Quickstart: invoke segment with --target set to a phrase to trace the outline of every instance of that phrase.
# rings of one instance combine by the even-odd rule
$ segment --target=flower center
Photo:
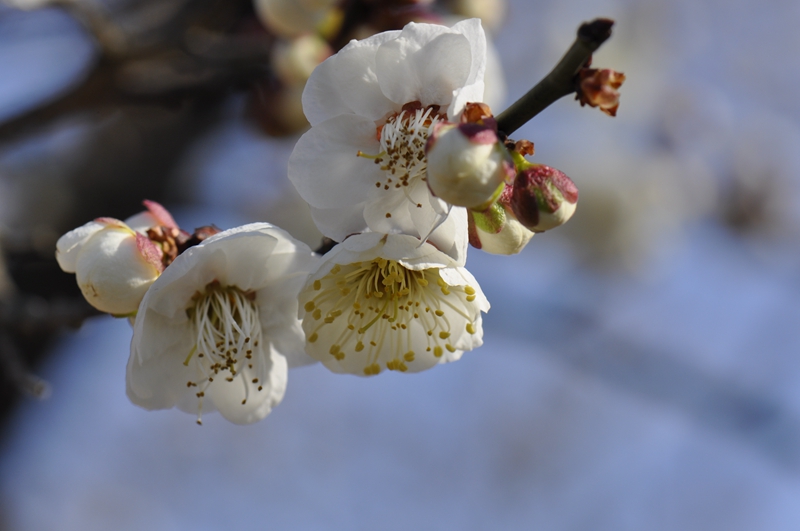
[[[405,104],[401,112],[389,117],[383,125],[378,128],[381,150],[378,155],[371,156],[358,152],[359,156],[373,159],[385,173],[385,178],[375,183],[376,187],[384,190],[399,189],[413,185],[420,179],[425,180],[427,165],[425,154],[425,144],[437,122],[446,120],[446,114],[440,113],[438,104],[423,108],[419,102]]]
[[[470,286],[448,286],[435,268],[420,271],[407,269],[396,261],[378,258],[373,261],[334,266],[328,275],[314,282],[311,290],[307,290],[304,298],[311,297],[304,305],[306,313],[303,323],[311,353],[319,352],[318,360],[330,355],[348,372],[363,372],[366,376],[380,373],[383,365],[390,370],[405,372],[415,361],[419,361],[417,371],[437,363],[446,350],[452,353],[457,350],[453,343],[465,331],[470,334],[476,333],[479,311],[475,302],[475,289]]]
[[[255,293],[251,291],[244,291],[234,286],[222,287],[217,280],[207,285],[204,293],[197,292],[192,299],[193,303],[186,311],[193,324],[193,331],[195,335],[195,344],[183,363],[187,368],[191,365],[199,376],[197,381],[191,380],[187,381],[187,387],[197,387],[198,409],[198,424],[202,424],[201,420],[202,402],[206,389],[217,378],[222,378],[231,383],[236,379],[245,388],[245,398],[241,404],[246,403],[250,388],[246,379],[240,376],[246,362],[249,369],[253,369],[253,364],[263,363],[263,356],[258,355],[262,341],[262,334],[258,308],[255,302]],[[258,385],[258,391],[262,391],[262,386]],[[259,383],[255,378],[253,384]]]

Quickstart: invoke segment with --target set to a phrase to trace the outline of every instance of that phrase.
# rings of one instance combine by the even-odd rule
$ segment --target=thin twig
[[[578,31],[576,39],[564,56],[548,75],[523,96],[509,107],[497,117],[498,129],[508,136],[547,107],[562,97],[575,92],[575,76],[591,57],[592,53],[600,47],[611,35],[611,31],[614,21],[601,18],[588,23],[582,24]]]

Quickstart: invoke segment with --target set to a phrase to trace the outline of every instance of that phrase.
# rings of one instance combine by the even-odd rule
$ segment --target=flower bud
[[[508,152],[499,140],[495,131],[489,126],[472,123],[453,124],[449,123],[442,123],[437,125],[429,138],[426,146],[427,162],[427,180],[429,188],[436,196],[453,205],[471,208],[482,209],[495,200],[502,191],[505,182],[512,180],[514,173],[514,167]]]
[[[561,171],[544,165],[527,163],[518,173],[514,181],[510,196],[510,205],[516,218],[526,227],[534,232],[542,232],[559,226],[564,223],[574,214],[578,198],[578,190],[572,180]]]
[[[515,219],[513,213],[503,204],[502,197],[510,194],[504,192],[499,201],[491,205],[487,210],[482,212],[473,210],[469,212],[469,240],[471,245],[476,248],[492,254],[505,255],[517,254],[525,247],[534,234]],[[506,192],[510,192],[511,186],[506,186]]]
[[[159,245],[146,235],[154,230],[160,233],[169,232],[180,233],[174,220],[167,210],[157,203],[150,201],[144,201],[147,210],[129,218],[125,222],[110,218],[99,218],[65,234],[57,241],[56,258],[63,271],[70,273],[75,273],[78,285],[87,301],[99,310],[119,316],[135,314],[139,304],[150,285],[162,273],[166,260],[162,247],[166,244],[166,240]],[[169,242],[175,243],[174,236]]]
[[[499,31],[506,13],[506,0],[451,0],[449,6],[455,14],[468,18],[472,18],[476,17],[481,19],[482,26],[491,33],[495,34]]]
[[[322,37],[312,34],[308,34],[288,41],[277,41],[274,45],[272,53],[272,61],[276,72],[281,81],[287,85],[304,84],[308,79],[314,69],[332,53],[331,49]]]
[[[78,285],[87,301],[98,310],[120,316],[135,313],[142,298],[152,282],[159,276],[163,268],[160,249],[144,235],[133,230],[121,221],[108,218],[100,218],[62,236],[57,243],[57,258],[63,270],[75,273]]]
[[[292,38],[305,33],[313,32],[326,24],[327,20],[331,13],[336,0],[254,0],[254,8],[259,18],[266,27],[279,37]]]
[[[575,99],[579,99],[582,106],[587,104],[593,107],[597,107],[605,113],[611,116],[615,116],[619,105],[620,94],[618,90],[625,80],[625,74],[609,69],[597,70],[599,69],[583,68],[579,74],[579,88]]]

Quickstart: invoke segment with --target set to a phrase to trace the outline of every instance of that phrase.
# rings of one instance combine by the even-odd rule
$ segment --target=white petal
[[[471,52],[471,62],[470,73],[468,77],[465,81],[464,85],[470,85],[474,83],[483,81],[485,75],[487,59],[487,42],[485,34],[479,18],[473,18],[461,21],[451,27],[451,30],[455,31],[465,36],[470,44]],[[479,99],[470,101],[483,101]]]
[[[429,237],[428,241],[453,259],[455,264],[463,266],[466,262],[468,243],[468,229],[467,210],[462,207],[453,207],[445,220]]]
[[[314,70],[306,84],[302,98],[304,113],[312,126],[342,114],[361,114],[362,107],[357,98],[352,98],[353,94],[359,94],[375,104],[382,101],[375,92],[376,85],[380,90],[374,77],[375,63],[374,55],[381,44],[398,36],[400,31],[391,31],[375,35],[361,41],[353,41],[347,45],[337,54],[327,59]],[[336,85],[341,79],[340,71],[354,72],[357,66],[364,70],[356,77],[348,80],[345,86]],[[347,57],[340,63],[341,56]],[[358,50],[351,55],[350,50]],[[392,109],[387,108],[384,113]]]
[[[285,394],[288,372],[286,359],[275,351],[263,354],[263,361],[252,369],[246,367],[230,382],[223,378],[217,378],[208,388],[206,392],[206,398],[211,400],[218,411],[228,420],[237,424],[249,424],[260,420],[267,416],[275,405],[279,404]],[[253,379],[259,380],[254,384]],[[262,390],[258,391],[260,385]]]
[[[357,114],[375,120],[382,118],[390,112],[398,111],[403,102],[392,102],[383,92],[376,73],[376,54],[381,44],[391,40],[391,36],[380,34],[381,38],[352,42],[337,54],[335,74],[335,83],[333,87],[345,104]]]
[[[133,230],[144,234],[149,229],[159,225],[160,224],[153,214],[148,211],[143,211],[126,219],[125,224],[129,226]]]
[[[408,208],[409,202],[402,189],[395,189],[391,188],[387,190],[376,190],[370,200],[366,202],[363,216],[371,231],[383,233],[402,233],[416,235],[414,220],[409,214]]]
[[[76,265],[78,252],[85,242],[95,234],[107,225],[95,221],[91,221],[61,236],[56,244],[56,258],[62,270],[68,273],[74,273]]]
[[[298,141],[289,159],[288,176],[303,199],[313,207],[320,208],[339,208],[366,200],[377,181],[381,180],[382,174],[372,160],[357,155],[360,150],[372,155],[378,154],[380,144],[376,137],[376,127],[373,121],[356,115],[341,115],[321,123],[304,134]]]
[[[136,319],[131,347],[131,355],[128,361],[126,381],[127,395],[132,402],[148,410],[172,408],[186,388],[187,377],[185,373],[188,369],[182,363],[190,351],[193,340],[190,325],[184,314],[183,323],[171,321],[152,311],[143,308]]]
[[[448,118],[452,121],[459,121],[461,113],[467,103],[474,102],[479,102],[483,101],[484,91],[484,81],[478,81],[454,91],[454,96],[447,110]]]
[[[314,126],[335,116],[353,113],[352,109],[346,105],[339,92],[333,88],[336,82],[335,70],[336,68],[337,56],[333,55],[316,67],[307,81],[302,94],[302,104],[304,113],[310,124]]]
[[[415,234],[422,238],[428,238],[437,226],[441,224],[446,218],[449,206],[437,198],[432,196],[426,183],[420,179],[410,190],[410,195],[413,203],[408,206],[415,226]],[[418,208],[417,205],[423,205]]]
[[[376,54],[376,70],[382,92],[393,102],[401,104],[419,100],[423,89],[420,68],[425,63],[419,58],[420,66],[415,62],[414,57],[426,44],[445,33],[451,32],[448,28],[439,25],[408,23],[398,37],[381,45]],[[439,104],[448,102],[434,102]]]
[[[364,215],[365,201],[354,205],[341,208],[327,209],[319,209],[312,206],[310,208],[312,219],[323,235],[338,242],[344,241],[350,235],[362,232],[368,229],[367,225],[364,219]]]
[[[470,73],[471,61],[470,44],[463,35],[455,34],[442,34],[414,55],[413,61],[421,82],[421,90],[419,98],[423,105],[439,104],[446,105],[452,100],[454,91],[463,86]]]

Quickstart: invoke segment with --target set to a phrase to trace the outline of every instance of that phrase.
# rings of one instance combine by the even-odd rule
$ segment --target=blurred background
[[[800,210],[800,31],[800,3],[786,0],[488,0],[429,2],[352,0],[335,9],[333,0],[194,0],[9,0],[0,6],[0,431],[0,530],[330,529],[793,530],[800,528]],[[616,119],[564,97],[513,135],[536,143],[535,161],[559,168],[575,181],[581,192],[577,213],[567,226],[535,237],[521,254],[503,258],[472,249],[467,263],[493,305],[484,319],[485,345],[452,364],[411,376],[392,373],[369,379],[333,375],[319,365],[293,370],[285,400],[264,422],[241,428],[209,414],[201,428],[179,411],[145,412],[126,401],[124,379],[131,329],[126,321],[98,315],[82,301],[72,276],[60,272],[53,257],[57,236],[98,216],[126,217],[139,211],[145,197],[166,204],[184,229],[213,223],[225,229],[249,221],[272,221],[316,248],[321,238],[285,176],[289,153],[305,125],[298,99],[311,68],[350,39],[421,20],[482,16],[497,52],[487,95],[496,114],[544,76],[569,46],[580,23],[602,15],[617,20],[613,36],[595,55],[593,64],[627,74]]]

